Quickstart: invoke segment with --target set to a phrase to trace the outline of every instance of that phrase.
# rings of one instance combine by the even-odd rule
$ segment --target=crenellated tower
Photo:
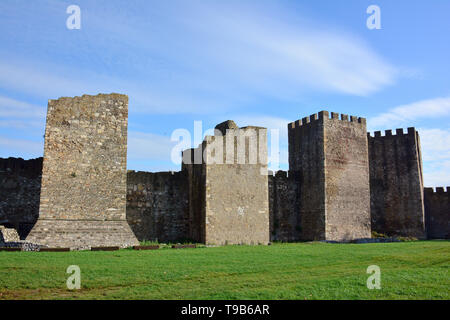
[[[367,150],[366,119],[332,112],[331,116],[326,110],[318,113],[288,124],[289,152],[289,162],[290,172],[297,182],[300,196],[298,211],[301,222],[301,239],[306,240],[333,240],[337,241],[371,237],[370,216],[369,168]]]
[[[390,235],[410,236],[420,238],[425,238],[424,201],[422,165],[419,133],[411,126],[405,134],[403,129],[396,129],[395,136],[391,130],[386,130],[384,136],[377,130],[372,137],[370,133],[367,134],[369,145],[370,180],[371,194],[371,208],[372,230]]]

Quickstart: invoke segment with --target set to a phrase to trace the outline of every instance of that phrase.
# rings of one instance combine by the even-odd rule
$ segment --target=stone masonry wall
[[[129,171],[127,175],[127,220],[136,237],[141,241],[147,240],[163,242],[174,242],[186,240],[190,238],[188,232],[189,225],[188,216],[188,193],[187,178],[185,172],[162,172],[154,173]]]
[[[350,118],[345,114],[331,113],[331,118],[325,117],[324,126],[325,164],[326,228],[326,239],[337,241],[371,237],[370,210],[369,167],[366,130],[366,119],[352,116]]]
[[[183,154],[183,167],[190,176],[191,185],[202,185],[203,187],[196,189],[203,191],[204,196],[195,196],[198,205],[191,207],[191,215],[194,221],[204,220],[204,231],[200,230],[197,234],[207,244],[267,244],[270,239],[268,186],[267,167],[267,129],[255,127],[238,128],[231,120],[216,126],[217,132],[215,136],[207,136],[199,148],[186,150]],[[204,156],[201,164],[194,164],[190,163],[196,152],[200,152]]]
[[[268,175],[269,191],[269,201],[270,223],[270,237],[271,241],[276,241],[291,242],[300,240],[301,222],[298,210],[295,209],[299,207],[298,201],[299,197],[297,186],[292,174],[288,176],[288,172],[284,171],[279,171],[274,175]]]
[[[127,139],[128,97],[120,94],[100,94],[96,96],[84,95],[80,97],[49,100],[48,105],[41,190],[39,219],[28,236],[27,241],[49,246],[62,247],[83,248],[93,246],[116,245],[123,247],[139,243],[126,222],[126,161]]]
[[[6,159],[0,159],[0,225],[16,229],[22,240],[26,238],[31,229],[38,219],[39,211],[39,202],[41,182],[42,166],[42,158],[28,160],[24,160],[20,158],[10,158]]]
[[[411,236],[419,238],[425,238],[424,204],[422,166],[419,135],[414,128],[408,128],[406,135],[402,129],[396,129],[396,136],[388,129],[382,137],[380,131],[376,131],[373,137],[368,133],[370,168],[371,208],[372,230],[389,235]]]
[[[367,152],[366,124],[364,118],[350,117],[350,122],[347,115],[332,113],[330,118],[328,112],[323,111],[289,124],[288,125],[289,149],[289,162],[290,170],[298,184],[300,196],[299,208],[301,223],[301,239],[306,240],[332,240],[339,241],[370,237],[370,211],[369,170]]]
[[[435,192],[432,188],[424,188],[425,202],[425,211],[426,223],[427,237],[430,239],[450,239],[450,187],[447,187],[446,191],[441,187],[437,187]]]
[[[310,122],[310,117],[306,117],[300,120],[288,124],[289,165],[289,174],[295,181],[300,195],[299,206],[295,208],[300,219],[301,231],[300,235],[302,240],[314,240],[325,239],[325,177],[323,168],[324,164],[324,148],[323,144],[324,134],[324,130],[323,121],[317,121],[315,114]]]
[[[267,138],[264,132],[261,141],[256,127],[239,128],[230,120],[215,127],[222,134],[206,138],[199,148],[186,150],[183,154],[182,171],[153,173],[128,171],[127,176],[125,205],[124,180],[126,147],[121,146],[126,140],[126,113],[121,95],[101,95],[50,100],[46,137],[44,173],[41,215],[31,240],[53,246],[84,247],[88,244],[108,245],[137,243],[131,231],[141,240],[157,240],[163,243],[190,240],[212,244],[239,243],[264,243],[270,241],[335,240],[369,237],[368,228],[385,234],[425,237],[425,226],[429,238],[449,238],[449,190],[426,188],[423,194],[422,171],[419,136],[413,127],[405,134],[400,128],[394,136],[389,129],[384,137],[377,131],[373,137],[360,134],[365,130],[365,119],[331,113],[331,120],[326,111],[288,124],[290,171],[266,175],[267,167],[259,158],[267,157]],[[38,219],[43,158],[28,160],[9,158],[0,160],[0,225],[15,228],[23,240]],[[371,222],[367,222],[368,176],[367,167],[370,171]],[[217,148],[219,141],[223,146],[232,145],[232,154],[221,154]],[[239,147],[244,145],[244,153],[237,153]],[[215,163],[220,157],[224,163]]]
[[[206,241],[206,205],[205,207],[206,199],[206,167],[202,164],[195,164],[194,159],[196,153],[201,155],[202,148],[193,148],[183,152],[183,159],[182,170],[187,177],[188,191],[188,219],[189,223],[188,230],[188,235],[190,239],[198,242],[205,243]],[[191,161],[186,161],[186,157],[190,157]]]

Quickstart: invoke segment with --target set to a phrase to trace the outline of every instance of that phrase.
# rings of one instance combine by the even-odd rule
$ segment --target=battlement
[[[370,138],[383,138],[395,136],[411,136],[415,136],[417,131],[416,131],[414,127],[408,127],[406,133],[405,133],[403,128],[397,128],[395,131],[395,135],[393,134],[392,130],[385,130],[383,136],[381,131],[374,131],[373,135],[369,132],[367,133],[367,137]]]
[[[48,102],[51,103],[63,100],[69,101],[85,99],[94,98],[102,98],[106,99],[115,98],[120,98],[128,95],[117,93],[113,93],[115,92],[107,94],[105,93],[101,93],[93,95],[89,94],[82,94],[84,95],[70,97],[66,96],[60,97],[56,99],[48,99]]]
[[[319,120],[338,120],[342,121],[358,123],[362,124],[366,124],[366,118],[359,117],[355,116],[350,116],[346,114],[341,114],[333,112],[324,111],[320,111],[319,113],[308,116],[288,124],[288,129],[294,129],[298,127],[305,126],[315,122]]]
[[[447,188],[441,187],[435,187],[437,188],[429,187],[425,187],[424,190],[425,193],[428,194],[446,195],[450,195],[450,186],[445,187]]]

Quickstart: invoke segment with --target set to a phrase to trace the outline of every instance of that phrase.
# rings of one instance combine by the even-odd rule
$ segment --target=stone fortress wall
[[[386,130],[383,137],[380,131],[376,131],[373,137],[369,134],[367,135],[369,144],[371,205],[372,229],[378,232],[393,234],[400,234],[425,239],[424,196],[420,143],[419,133],[413,128],[409,128],[405,134],[402,129],[397,129],[394,136],[391,130]]]
[[[189,189],[184,171],[174,172],[142,172],[128,171],[127,178],[127,197],[126,214],[128,223],[136,236],[140,241],[147,240],[166,242],[175,242],[195,239],[189,233],[191,223],[195,225],[189,216]],[[40,173],[42,158],[27,160],[16,158],[0,159],[0,194],[2,195],[0,205],[0,225],[17,229],[22,239],[25,239],[32,227],[36,223],[39,213]],[[296,210],[299,206],[299,189],[292,172],[278,171],[274,174],[269,173],[268,178],[270,232],[270,241],[301,241],[301,222]],[[427,236],[431,239],[450,239],[450,227],[449,223],[450,209],[450,186],[446,189],[437,187],[436,191],[432,188],[425,188],[424,192],[425,208],[425,221],[427,228]],[[372,231],[388,234],[389,230],[375,229],[372,216]],[[24,169],[15,171],[12,169],[21,167]],[[35,172],[30,177],[29,172]],[[13,187],[11,180],[15,183]]]
[[[301,224],[300,216],[297,212],[300,205],[300,198],[299,189],[294,176],[291,172],[282,171],[278,171],[274,174],[269,174],[268,178],[269,204],[270,234],[271,241],[287,241],[287,242],[300,240]]]
[[[126,212],[127,220],[136,237],[140,240],[147,240],[165,242],[175,242],[189,239],[189,212],[188,207],[189,201],[189,197],[186,172],[156,172],[158,173],[128,171],[127,176],[127,203]]]
[[[24,240],[38,219],[39,213],[39,202],[41,185],[42,163],[42,158],[28,160],[24,160],[20,158],[9,158],[5,159],[0,159],[0,224],[8,228],[15,228]]]
[[[366,133],[365,119],[324,111],[288,124],[290,172],[279,171],[274,175],[267,171],[267,129],[257,127],[239,127],[231,120],[217,125],[215,136],[207,136],[200,146],[183,152],[182,171],[153,173],[126,171],[126,142],[128,99],[125,95],[112,94],[49,100],[44,158],[31,160],[0,159],[0,225],[17,228],[21,238],[54,246],[82,247],[96,245],[114,245],[125,246],[137,244],[137,240],[156,240],[162,242],[197,241],[209,244],[264,243],[271,241],[327,240],[347,240],[370,237],[370,230],[392,235],[438,238],[448,238],[449,194],[438,187],[435,193],[426,188],[424,196],[419,136],[413,127],[405,134],[399,128],[394,136],[389,130],[383,138],[378,131],[374,137]],[[40,217],[28,237],[29,229]]]

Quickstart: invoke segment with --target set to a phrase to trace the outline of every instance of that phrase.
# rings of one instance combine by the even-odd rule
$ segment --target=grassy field
[[[91,252],[87,251],[54,253],[36,252],[0,252],[0,299],[303,299],[449,299],[450,283],[449,279],[450,255],[450,241],[418,241],[416,242],[364,244],[335,244],[317,243],[275,244],[271,246],[230,246],[210,248],[182,249],[162,249],[154,251],[135,251],[127,249],[113,252]],[[69,265],[78,265],[81,269],[81,289],[72,291],[66,289],[66,270]],[[369,265],[378,265],[381,269],[381,290],[370,290],[365,286],[369,275],[365,272]]]

